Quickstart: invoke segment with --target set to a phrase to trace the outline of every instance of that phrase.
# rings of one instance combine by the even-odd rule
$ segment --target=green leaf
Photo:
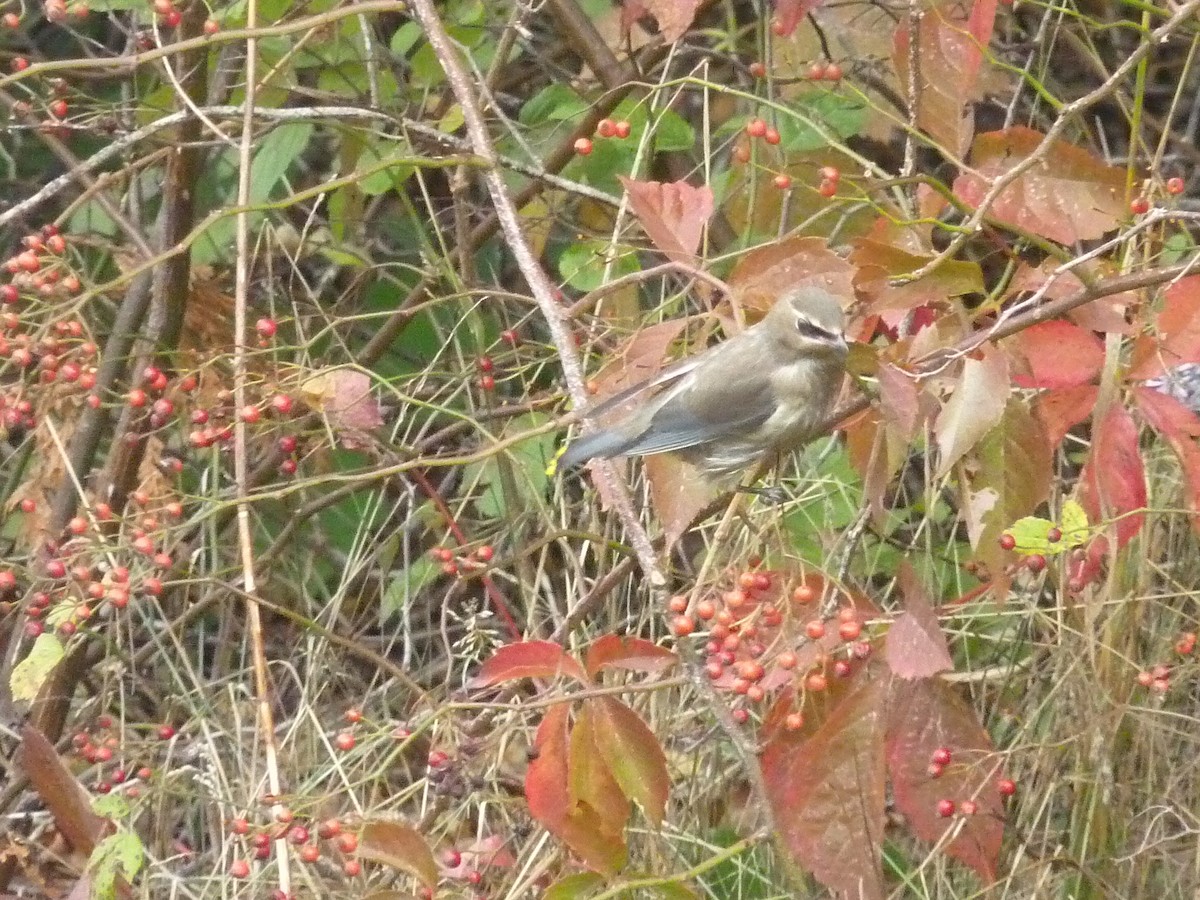
[[[801,97],[795,105],[796,116],[781,116],[778,125],[782,149],[793,152],[809,152],[828,146],[832,140],[842,140],[859,133],[866,121],[866,105],[863,100],[833,92],[826,92]]]
[[[544,495],[549,478],[546,474],[546,466],[554,454],[555,436],[551,433],[545,433],[521,442],[505,450],[514,475],[515,497],[506,497],[499,469],[500,462],[494,456],[468,467],[468,475],[475,480],[479,487],[476,498],[476,506],[481,514],[490,518],[513,516],[539,503]],[[548,421],[548,417],[538,413],[531,413],[511,420],[505,430],[506,435],[540,427]]]
[[[415,171],[415,167],[412,163],[412,151],[407,145],[389,141],[373,141],[365,146],[356,165],[356,171],[365,173],[357,182],[359,188],[366,196],[376,196],[392,189],[400,190],[405,182]]]
[[[138,836],[131,832],[119,832],[104,839],[94,850],[89,861],[92,872],[92,890],[91,897],[106,900],[115,896],[115,881],[119,875],[125,882],[131,882],[140,870],[143,864],[145,856],[144,848]]]
[[[564,121],[579,117],[586,113],[588,105],[569,85],[556,81],[540,91],[522,106],[519,115],[519,120],[523,125],[532,126],[553,122]]]
[[[548,887],[542,896],[543,900],[584,900],[594,894],[604,886],[605,880],[603,876],[594,872],[584,872],[565,877]]]
[[[398,57],[404,57],[421,38],[424,32],[416,21],[411,21],[403,24],[395,31],[389,43],[389,50]]]
[[[110,819],[122,819],[129,815],[131,807],[128,799],[125,795],[117,793],[111,793],[106,795],[100,795],[92,798],[91,805],[93,812],[102,817]]]
[[[690,124],[672,110],[666,110],[656,119],[654,133],[654,145],[656,150],[661,152],[676,151],[691,151],[695,145],[695,133]]]
[[[422,554],[411,560],[408,566],[390,581],[382,596],[380,613],[382,618],[387,618],[403,609],[412,597],[416,595],[427,585],[440,575],[440,567],[426,555]]]
[[[13,668],[10,678],[10,688],[14,701],[32,702],[51,673],[64,656],[64,648],[56,636],[49,633],[43,633],[36,638],[32,648],[27,656]]]
[[[576,290],[586,292],[594,290],[605,283],[605,255],[610,247],[607,241],[584,241],[569,245],[560,255],[558,262],[558,270],[563,280]],[[636,254],[624,253],[615,259],[611,272],[611,278],[615,279],[637,271],[639,267]]]
[[[1017,541],[1013,549],[1019,554],[1052,556],[1081,545],[1088,540],[1089,530],[1086,512],[1075,500],[1069,500],[1064,503],[1061,526],[1046,519],[1030,516],[1019,519],[1007,531]],[[1056,541],[1050,542],[1048,535],[1052,528],[1057,528],[1062,536]]]
[[[284,178],[288,169],[305,149],[314,130],[312,122],[284,123],[260,141],[251,164],[249,200],[250,205],[266,202],[273,190]],[[209,226],[197,240],[193,249],[193,260],[197,263],[208,263],[232,258],[237,218],[233,216],[224,216]],[[252,228],[263,219],[263,213],[250,213]],[[229,185],[224,200],[231,203],[235,185]]]

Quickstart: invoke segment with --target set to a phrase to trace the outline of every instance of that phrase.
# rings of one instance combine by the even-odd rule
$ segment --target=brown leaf
[[[884,896],[879,860],[884,823],[885,779],[884,751],[886,680],[860,676],[855,687],[809,740],[797,741],[785,732],[768,742],[762,754],[762,768],[778,827],[789,850],[825,887],[867,900]]]
[[[963,154],[974,131],[974,117],[969,102],[974,98],[985,51],[991,38],[996,10],[996,0],[975,0],[969,15],[965,15],[960,2],[943,3],[922,13],[918,24],[919,64],[916,85],[918,92],[917,125],[957,157]],[[894,33],[893,63],[901,88],[907,92],[910,82],[909,63],[911,36],[908,26],[902,25]]]
[[[962,829],[945,847],[946,853],[972,867],[984,880],[993,882],[1002,841],[1004,808],[996,786],[998,763],[990,740],[973,709],[964,702],[952,686],[936,679],[911,682],[893,681],[888,703],[887,762],[897,809],[903,813],[911,830],[922,840],[938,844],[952,827]],[[937,803],[948,798],[960,809],[963,799],[977,803],[976,814],[961,817],[961,826],[955,819],[938,816]],[[951,752],[951,761],[937,778],[930,777],[929,768],[934,752],[943,747]]]
[[[660,454],[644,458],[643,464],[646,477],[650,487],[651,499],[656,515],[663,526],[667,548],[671,547],[688,528],[697,515],[711,503],[719,491],[708,481],[702,477],[698,469],[675,454]]]
[[[349,447],[359,446],[353,435],[358,432],[370,431],[383,424],[378,403],[371,392],[371,380],[367,373],[344,367],[319,370],[302,384],[301,390],[309,404],[325,414],[331,426],[340,433],[343,445]]]
[[[1001,192],[988,212],[993,218],[1063,244],[1099,238],[1116,227],[1127,212],[1123,199],[1125,187],[1125,168],[1107,165],[1084,149],[1056,139],[1036,164],[1019,176]],[[959,175],[953,186],[954,193],[970,206],[978,206],[990,188],[992,182],[1038,151],[1046,136],[1029,128],[1018,126],[1006,130],[981,134],[975,140],[971,153],[973,170]]]
[[[640,0],[641,4],[653,15],[657,22],[665,42],[672,43],[680,39],[692,24],[700,0]]]
[[[945,637],[925,589],[908,563],[903,561],[898,572],[898,582],[905,601],[905,609],[895,620],[888,632],[885,647],[885,659],[892,672],[903,679],[928,678],[942,671],[953,670],[953,664]]]
[[[390,867],[409,872],[430,889],[435,887],[439,877],[437,864],[428,845],[422,836],[410,826],[399,822],[380,820],[371,820],[364,823],[360,831],[358,854],[362,857]]]
[[[1019,264],[1010,285],[1010,293],[1031,292],[1044,288],[1043,298],[1048,299],[1062,299],[1076,294],[1086,286],[1079,273],[1086,274],[1092,281],[1119,274],[1110,263],[1099,260],[1088,260],[1067,271],[1060,271],[1061,265],[1057,260],[1048,260],[1035,268],[1024,263]],[[1129,334],[1135,329],[1126,319],[1126,309],[1138,302],[1138,295],[1132,290],[1097,299],[1073,309],[1067,314],[1074,323],[1090,331]]]
[[[622,176],[618,176],[626,191],[632,209],[647,234],[659,250],[672,261],[688,264],[694,263],[705,224],[712,215],[714,202],[712,190],[706,185],[697,188],[684,181],[671,183],[641,182]]]
[[[744,308],[764,313],[787,291],[799,285],[814,283],[838,297],[852,297],[854,268],[830,249],[824,239],[812,237],[793,237],[752,250],[740,259],[728,281],[735,302]]]
[[[964,360],[962,370],[953,393],[938,416],[934,426],[939,451],[938,472],[944,474],[988,432],[995,426],[1003,414],[1011,389],[1006,358],[993,348],[987,348],[979,360],[968,358]]]
[[[22,740],[15,761],[23,769],[34,789],[52,815],[58,830],[74,849],[85,855],[90,855],[107,831],[107,821],[92,812],[87,792],[65,765],[48,739],[34,725],[26,724],[21,729]]]

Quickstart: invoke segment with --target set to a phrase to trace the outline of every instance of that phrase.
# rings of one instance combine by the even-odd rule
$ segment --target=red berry
[[[68,105],[66,100],[60,99],[51,103],[49,108],[52,115],[60,119],[65,118],[68,113]]]
[[[337,838],[337,845],[340,851],[347,854],[355,852],[358,846],[358,840],[356,835],[352,833],[347,832],[340,834]]]
[[[829,180],[822,180],[818,186],[817,191],[820,196],[828,199],[834,197],[837,192],[837,183]]]
[[[613,137],[616,133],[616,123],[610,119],[606,118],[601,120],[597,123],[596,131],[597,135],[603,138],[608,138]]]
[[[481,356],[476,363],[481,372],[492,372],[494,369],[494,362],[489,356]]]
[[[827,65],[824,61],[818,60],[811,65],[808,74],[809,79],[814,80],[822,80],[825,76]]]
[[[1010,533],[1005,532],[1001,535],[998,542],[1001,549],[1006,551],[1010,551],[1014,549],[1016,545],[1015,537]]]
[[[490,545],[481,545],[475,552],[476,558],[482,562],[490,562],[494,557],[494,548]]]
[[[168,28],[174,28],[178,27],[182,20],[182,15],[180,11],[176,9],[173,9],[163,17],[163,24]]]
[[[287,837],[290,842],[296,845],[301,845],[308,841],[310,835],[308,829],[302,825],[293,825],[288,832]]]
[[[844,641],[848,642],[857,640],[861,633],[862,627],[860,622],[856,621],[844,621],[839,624],[839,637]]]
[[[144,390],[136,388],[128,392],[127,399],[128,404],[132,407],[143,407],[147,401],[147,396]]]
[[[1130,203],[1130,212],[1135,215],[1142,215],[1148,212],[1150,208],[1149,200],[1144,196],[1137,196]]]
[[[341,824],[339,820],[335,818],[331,818],[321,823],[318,827],[318,836],[323,839],[328,840],[335,838],[341,833]]]
[[[760,138],[765,137],[768,129],[767,123],[762,118],[754,118],[747,124],[746,129],[747,134],[753,138]]]
[[[766,143],[770,145],[778,145],[781,141],[781,134],[774,128],[768,128],[763,138]]]
[[[346,875],[350,877],[357,877],[361,872],[361,863],[357,860],[348,860],[343,863],[343,870]]]
[[[269,338],[275,335],[277,331],[277,324],[273,319],[264,317],[257,320],[256,325],[256,330],[259,335],[264,338]]]
[[[1167,180],[1166,185],[1167,192],[1173,195],[1177,195],[1183,193],[1185,189],[1185,185],[1184,180],[1180,177],[1176,176]]]
[[[591,154],[593,150],[593,143],[590,138],[580,137],[575,141],[573,146],[576,153],[581,156],[586,156]]]
[[[307,844],[301,848],[300,853],[301,860],[307,863],[315,863],[320,857],[320,849],[314,844]]]
[[[631,133],[631,123],[625,120],[621,120],[616,123],[616,137],[620,139],[624,139],[629,137]]]
[[[812,620],[805,625],[805,632],[808,637],[813,640],[818,640],[824,637],[826,632],[825,626],[823,622],[819,620]]]
[[[283,394],[275,394],[271,400],[271,405],[274,411],[281,415],[287,415],[293,410],[293,400],[289,395]]]
[[[11,62],[11,67],[14,72],[20,72],[28,69],[30,64],[28,59],[23,57],[18,56],[13,58]]]
[[[824,79],[831,81],[839,81],[843,76],[843,71],[841,66],[836,63],[830,63],[826,68],[824,74]]]
[[[335,744],[341,751],[350,751],[356,746],[356,739],[352,732],[343,731],[338,734],[335,739]]]
[[[840,170],[834,166],[825,166],[820,169],[819,174],[822,179],[837,183],[840,178]]]
[[[766,68],[763,62],[757,61],[749,64],[749,72],[753,78],[764,78],[766,75]]]
[[[1047,533],[1047,541],[1050,543],[1056,543],[1060,541],[1062,537],[1062,533],[1060,529],[1056,527],[1052,527]]]
[[[679,636],[684,636],[692,634],[696,628],[695,622],[691,617],[684,615],[678,615],[672,621],[672,629],[675,634]]]
[[[815,589],[807,585],[799,585],[793,590],[792,597],[793,601],[802,604],[807,604],[813,602],[817,596]]]
[[[975,815],[978,811],[978,806],[976,802],[971,800],[965,800],[960,803],[959,807],[962,814],[966,816],[970,816]]]
[[[796,731],[803,727],[804,723],[804,719],[802,713],[794,712],[787,715],[784,722],[785,729],[789,731]]]
[[[792,183],[791,178],[786,174],[782,173],[775,176],[773,180],[773,183],[776,188],[780,190],[786,190],[790,188]]]
[[[820,692],[825,690],[828,684],[826,676],[820,672],[813,672],[808,675],[805,680],[805,688],[810,691],[815,692]]]
[[[511,346],[515,346],[520,341],[517,332],[512,329],[507,329],[501,332],[500,336],[503,341]]]
[[[932,762],[941,766],[945,766],[950,763],[952,756],[951,750],[946,747],[940,747],[935,749],[931,757]]]
[[[232,878],[242,879],[247,877],[250,873],[250,867],[248,862],[244,859],[237,859],[231,863],[229,873]]]
[[[20,18],[16,13],[10,12],[4,15],[2,20],[5,27],[16,30],[20,25]]]
[[[938,801],[936,808],[937,815],[941,817],[946,818],[953,816],[955,811],[955,803],[951,800],[947,799],[943,799]]]
[[[176,732],[175,728],[169,724],[165,724],[160,726],[157,733],[160,740],[169,740],[175,736]]]
[[[1012,780],[1007,778],[999,780],[997,787],[1000,794],[1005,797],[1011,797],[1017,792],[1017,784]]]
[[[246,818],[240,817],[232,820],[229,825],[229,829],[231,833],[239,835],[246,835],[249,831],[249,824]]]
[[[216,20],[208,19],[203,24],[203,33],[210,36],[219,32],[220,26]]]
[[[940,778],[944,771],[944,766],[934,762],[931,762],[927,768],[927,774],[932,779]]]
[[[242,420],[251,424],[259,421],[261,415],[261,411],[256,405],[246,405],[240,410],[239,415]]]
[[[780,653],[776,658],[776,664],[782,669],[787,670],[794,669],[798,663],[798,657],[794,652],[789,650]]]
[[[1027,558],[1026,564],[1031,572],[1038,573],[1042,571],[1046,566],[1046,558],[1040,554],[1033,554]]]

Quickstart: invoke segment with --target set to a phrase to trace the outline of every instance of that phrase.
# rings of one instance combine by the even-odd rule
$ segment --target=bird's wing
[[[694,381],[676,382],[675,386],[656,399],[658,406],[643,434],[626,448],[625,453],[646,455],[683,449],[751,430],[763,424],[775,411],[777,404],[769,373],[761,367],[755,367],[734,354],[720,354],[707,361],[705,377],[701,383]]]
[[[634,384],[620,391],[587,410],[585,414],[587,418],[600,417],[640,395],[655,392],[676,382],[695,368],[706,354],[703,353],[678,361],[667,366],[653,377]]]

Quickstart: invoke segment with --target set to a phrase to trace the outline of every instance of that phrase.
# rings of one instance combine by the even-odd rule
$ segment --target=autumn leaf
[[[1153,334],[1144,335],[1138,339],[1133,349],[1128,377],[1132,380],[1144,380],[1157,377],[1183,363],[1200,362],[1200,276],[1190,276],[1171,285],[1164,293],[1163,305],[1152,320]]]
[[[475,689],[491,686],[505,681],[523,678],[554,678],[565,675],[586,684],[589,680],[587,674],[576,660],[568,655],[559,644],[549,641],[522,641],[500,647],[495,654],[483,663],[479,671],[468,683],[468,688]]]
[[[949,652],[947,642],[925,589],[908,563],[902,561],[898,574],[899,586],[904,597],[905,607],[889,629],[885,645],[885,659],[892,672],[903,679],[928,678],[942,671],[953,670],[953,662]]]
[[[890,363],[886,363],[880,366],[877,374],[880,394],[879,407],[884,420],[904,442],[911,441],[915,438],[921,419],[920,390],[917,379],[911,374]]]
[[[569,704],[563,703],[551,706],[536,733],[533,758],[528,767],[525,779],[525,794],[530,814],[549,831],[563,841],[591,868],[606,874],[614,874],[624,865],[626,854],[625,845],[619,829],[614,830],[612,822],[616,815],[604,819],[594,806],[580,799],[594,797],[601,810],[612,807],[605,804],[624,802],[624,797],[610,777],[598,785],[581,770],[581,766],[599,758],[589,740],[583,742],[584,754],[577,751],[574,774],[570,765],[572,737],[569,731]],[[588,769],[603,779],[608,769],[601,763]]]
[[[435,888],[439,877],[437,864],[428,845],[420,833],[410,826],[397,821],[371,820],[363,824],[359,834],[358,854],[362,857],[413,874],[425,887]]]
[[[652,14],[659,26],[663,40],[667,43],[672,43],[680,39],[692,24],[700,0],[640,0],[641,4]]]
[[[780,37],[787,37],[791,35],[799,24],[808,13],[823,4],[825,0],[776,0],[776,9],[774,34]]]
[[[1188,507],[1200,514],[1200,448],[1196,440],[1200,435],[1200,422],[1194,412],[1170,395],[1147,388],[1137,388],[1134,393],[1134,399],[1141,414],[1148,424],[1166,440],[1179,461],[1184,478]],[[1194,530],[1200,533],[1200,515],[1192,515],[1190,519]]]
[[[1013,382],[1022,388],[1069,388],[1088,383],[1099,375],[1104,361],[1104,346],[1095,335],[1074,324],[1061,320],[1053,320],[1032,325],[1006,341],[1005,346],[1023,359],[1024,365],[1013,372]]]
[[[829,248],[825,240],[813,237],[793,237],[757,248],[741,256],[728,281],[736,303],[745,308],[765,313],[783,293],[800,285],[811,284],[825,289],[835,296],[853,297],[853,266]]]
[[[953,185],[954,193],[967,204],[977,207],[983,200],[993,182],[1036,153],[1040,155],[1039,161],[1000,192],[988,213],[992,218],[1066,245],[1098,238],[1117,227],[1127,210],[1123,201],[1125,186],[1125,168],[1107,165],[1086,150],[1056,139],[1043,152],[1044,135],[1022,125],[1005,130],[980,134],[975,140],[971,153],[972,169],[958,176]]]
[[[887,762],[896,808],[904,815],[911,830],[921,839],[934,844],[941,842],[951,829],[958,829],[956,836],[943,846],[948,854],[973,868],[986,882],[994,881],[1003,835],[1004,808],[996,786],[998,763],[990,740],[973,709],[945,681],[927,680],[893,682],[889,693],[886,746]],[[963,799],[977,804],[976,813],[949,819],[938,814],[938,801],[950,798],[960,812]],[[935,779],[928,769],[937,750],[949,750],[950,760]]]
[[[762,770],[778,828],[788,849],[825,887],[867,900],[884,896],[880,859],[884,820],[885,786],[884,736],[886,721],[886,679],[862,677],[816,732],[807,740],[796,742],[784,731],[766,744],[762,756]]]
[[[371,392],[371,378],[364,372],[344,367],[337,367],[319,371],[304,381],[300,390],[310,406],[324,413],[332,428],[339,432],[344,446],[351,447],[358,446],[358,442],[354,437],[354,433],[369,431],[383,424],[378,403]]]
[[[713,212],[714,201],[712,189],[707,186],[695,187],[684,181],[671,183],[641,182],[619,175],[633,211],[646,233],[658,249],[672,261],[688,264],[694,263],[705,225]]]
[[[917,125],[946,148],[955,157],[961,157],[974,131],[973,111],[968,102],[974,98],[985,51],[991,38],[996,11],[996,0],[975,0],[969,15],[964,17],[961,3],[949,2],[929,8],[921,14],[918,26],[919,64],[916,85],[918,93]],[[909,61],[912,37],[908,27],[903,25],[894,32],[893,63],[899,83],[906,91],[910,82]]]
[[[1138,445],[1138,429],[1126,408],[1117,404],[1111,407],[1101,422],[1094,423],[1091,451],[1080,475],[1080,501],[1092,522],[1114,520],[1118,547],[1124,546],[1140,529],[1144,520],[1143,511],[1147,504],[1147,492],[1143,462]]]
[[[589,675],[594,676],[604,669],[619,669],[654,674],[662,673],[678,664],[678,657],[673,651],[641,638],[606,634],[589,646],[586,657],[585,666]]]
[[[661,826],[667,799],[669,780],[665,755],[657,737],[628,706],[611,697],[599,697],[588,701],[588,705],[595,714],[597,726],[594,737],[595,744],[625,796],[637,803],[654,826]]]
[[[66,766],[53,746],[43,733],[30,723],[21,728],[21,742],[16,754],[15,763],[22,769],[36,793],[52,816],[57,829],[73,848],[86,855],[91,853],[104,836],[109,824],[92,811],[87,791]]]
[[[989,348],[980,359],[966,358],[953,393],[940,413],[934,426],[939,452],[938,472],[944,474],[988,432],[997,424],[1003,414],[1010,391],[1007,363],[1001,353]]]
[[[951,298],[984,290],[982,270],[976,262],[962,260],[947,260],[921,279],[893,285],[895,277],[916,271],[934,259],[936,254],[930,246],[926,252],[918,253],[871,238],[860,238],[849,259],[860,267],[854,277],[855,290],[870,301],[869,309],[874,312],[905,311],[924,306],[942,304]]]
[[[1099,392],[1098,385],[1086,384],[1078,387],[1047,391],[1039,395],[1036,401],[1036,411],[1039,419],[1045,427],[1051,448],[1057,448],[1070,429],[1091,417]]]

